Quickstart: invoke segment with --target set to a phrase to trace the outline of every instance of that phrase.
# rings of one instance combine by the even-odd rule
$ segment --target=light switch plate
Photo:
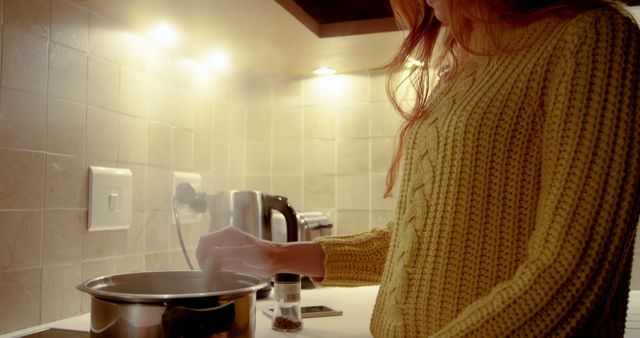
[[[202,192],[202,182],[201,175],[196,173],[184,172],[173,172],[172,197],[172,204],[173,202],[173,197],[175,194],[177,185],[181,183],[188,183],[194,188],[196,192]],[[202,217],[200,213],[197,213],[193,210],[187,205],[179,205],[178,211],[181,224],[195,223],[199,223]],[[172,211],[171,224],[176,224],[174,216]]]
[[[133,180],[131,170],[122,168],[113,168],[97,166],[90,166],[89,214],[88,231],[94,231],[127,229],[131,226],[133,203]]]

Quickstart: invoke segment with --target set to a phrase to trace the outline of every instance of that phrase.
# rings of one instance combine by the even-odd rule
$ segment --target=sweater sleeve
[[[628,274],[623,273],[623,262],[631,259],[634,235],[639,212],[640,190],[640,36],[637,26],[629,19],[612,10],[587,13],[575,18],[564,27],[563,46],[559,46],[550,69],[549,81],[543,101],[545,116],[543,129],[541,181],[534,230],[528,242],[527,255],[512,277],[497,285],[486,295],[473,302],[433,337],[569,336],[586,327],[602,325],[596,321],[618,304],[609,304],[615,293],[628,286]]]
[[[375,229],[369,232],[354,235],[321,237],[314,241],[320,243],[325,254],[325,274],[322,281],[314,280],[315,284],[326,286],[358,286],[379,284],[384,267],[388,250],[392,223],[389,223],[385,229]]]

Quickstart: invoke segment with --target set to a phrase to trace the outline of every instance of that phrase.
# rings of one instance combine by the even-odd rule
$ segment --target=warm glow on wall
[[[342,75],[335,75],[331,76],[319,76],[310,78],[308,83],[309,92],[318,93],[317,99],[323,101],[329,101],[340,102],[348,92],[347,88],[348,82],[346,77]]]
[[[153,39],[166,46],[170,46],[175,45],[178,41],[179,37],[177,32],[170,25],[166,24],[161,24],[151,29],[151,35]]]
[[[229,66],[229,60],[228,55],[220,51],[212,51],[207,57],[207,62],[213,69],[218,70],[226,70]]]
[[[127,62],[146,67],[147,70],[156,69],[160,67],[162,52],[155,42],[146,37],[126,32],[123,35],[123,41],[126,51]]]
[[[210,76],[209,71],[203,63],[198,61],[191,58],[181,58],[176,61],[177,65],[181,71],[188,73],[190,78],[197,87],[207,87],[210,83]]]
[[[228,55],[219,49],[198,58],[191,57],[197,52],[191,51],[186,46],[180,49],[166,48],[177,43],[180,35],[170,26],[164,23],[148,31],[149,34],[138,35],[127,32],[123,32],[122,39],[126,49],[126,59],[129,64],[138,66],[152,73],[163,72],[170,66],[176,70],[170,74],[184,83],[189,83],[190,87],[204,93],[209,92],[217,79],[226,75],[230,63]]]

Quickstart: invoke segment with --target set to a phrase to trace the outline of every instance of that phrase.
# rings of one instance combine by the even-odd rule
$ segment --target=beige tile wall
[[[174,55],[159,50],[149,41],[130,34],[118,23],[83,9],[66,0],[0,0],[1,67],[0,72],[0,314],[0,334],[38,324],[76,315],[89,310],[88,297],[74,289],[81,281],[104,274],[161,269],[186,268],[170,218],[171,177],[174,170],[201,173],[205,190],[241,188],[244,183],[245,158],[234,154],[244,154],[248,91],[226,79],[223,93],[212,78],[208,86],[194,81],[188,69],[174,63]],[[130,230],[87,233],[88,169],[91,164],[132,169],[134,179],[134,214]],[[184,230],[187,244],[192,250],[206,227],[206,216],[201,224],[186,224]]]
[[[247,148],[246,187],[287,196],[297,211],[321,211],[328,214],[333,223],[337,234],[348,234],[384,226],[393,216],[395,198],[383,199],[386,175],[393,148],[396,132],[401,122],[389,103],[384,90],[384,74],[376,72],[359,73],[326,77],[314,77],[273,81],[256,81],[251,89],[247,127]]]

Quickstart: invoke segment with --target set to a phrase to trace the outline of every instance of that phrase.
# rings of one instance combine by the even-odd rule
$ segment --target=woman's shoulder
[[[563,26],[564,30],[568,35],[578,37],[592,36],[594,38],[610,38],[609,34],[613,33],[617,31],[634,32],[631,34],[640,34],[640,29],[636,21],[630,13],[623,8],[605,7],[586,11],[575,16],[567,20]]]

